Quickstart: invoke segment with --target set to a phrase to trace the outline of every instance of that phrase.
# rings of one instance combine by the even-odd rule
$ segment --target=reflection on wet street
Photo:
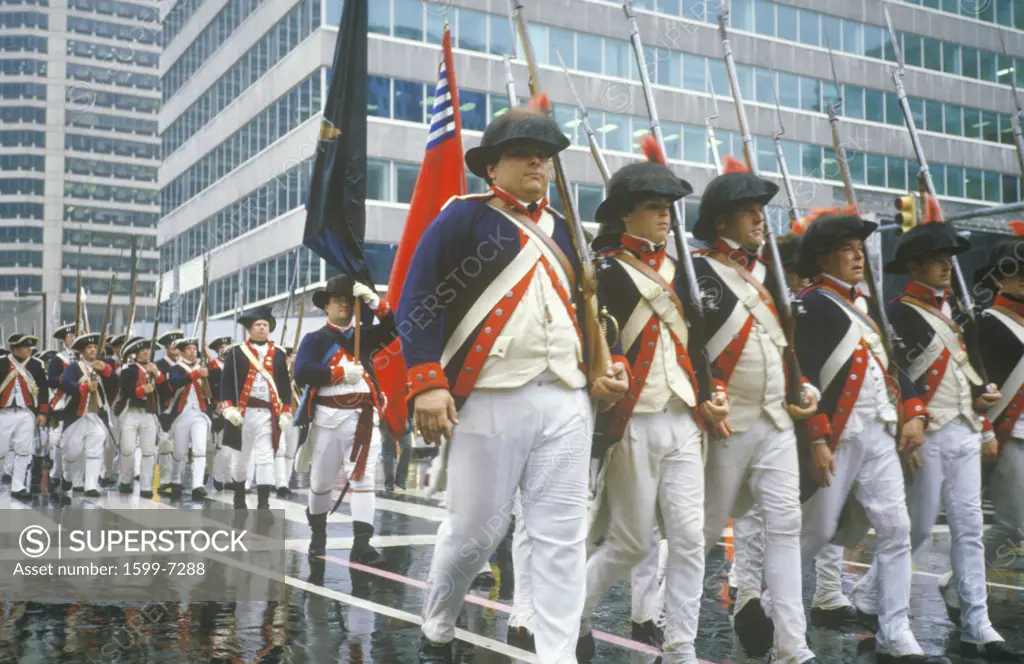
[[[288,588],[284,602],[192,602],[133,604],[88,602],[49,604],[27,601],[0,601],[0,664],[99,663],[177,664],[190,662],[281,663],[415,664],[419,638],[419,619],[423,598],[422,585],[429,572],[434,535],[444,513],[437,501],[421,497],[412,472],[408,492],[379,492],[373,544],[386,555],[387,565],[379,570],[348,563],[353,534],[346,505],[328,523],[328,555],[311,562],[305,554],[310,535],[304,514],[305,490],[286,500],[272,499],[271,508],[283,510],[288,522]],[[480,664],[535,660],[505,644],[506,625],[511,605],[511,572],[493,561],[491,573],[478,577],[457,627],[457,662]],[[931,547],[916,558],[911,609],[912,629],[927,653],[947,652],[955,663],[960,633],[948,619],[936,585],[938,576],[949,569],[949,533],[942,523],[935,530]],[[746,659],[735,640],[730,623],[731,602],[727,585],[727,537],[709,556],[697,647],[699,658],[709,662],[738,662]],[[648,647],[630,640],[630,589],[626,581],[611,589],[595,616],[598,641],[597,663],[656,662]],[[989,572],[990,614],[995,627],[1015,646],[1024,646],[1024,567],[1019,570]],[[822,662],[874,662],[873,641],[867,633],[832,631],[809,626],[809,643]],[[866,569],[874,542],[870,536],[861,549],[847,553],[846,590]],[[76,505],[104,509],[129,505],[114,492],[97,499],[74,498]],[[812,573],[805,574],[805,605],[810,607],[814,578]],[[0,496],[0,509],[24,509],[25,505],[11,505],[7,486]],[[207,499],[230,510],[230,498],[222,492]],[[130,503],[144,508],[148,502],[134,496]],[[35,506],[45,504],[46,497],[35,499]],[[189,501],[171,506],[190,508]]]

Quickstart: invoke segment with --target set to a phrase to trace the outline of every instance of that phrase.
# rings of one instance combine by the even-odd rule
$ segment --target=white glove
[[[244,418],[241,412],[237,407],[231,406],[223,409],[223,415],[226,420],[236,427],[241,427],[243,423]]]
[[[344,370],[343,382],[348,385],[355,385],[359,383],[363,380],[363,369],[361,365],[346,361],[342,361],[340,364]]]
[[[282,413],[279,417],[279,426],[281,430],[283,430],[289,427],[292,421],[292,414],[285,412],[287,413]]]
[[[356,282],[353,287],[353,296],[362,299],[371,309],[376,310],[378,307],[380,302],[380,298],[372,288],[360,282]]]

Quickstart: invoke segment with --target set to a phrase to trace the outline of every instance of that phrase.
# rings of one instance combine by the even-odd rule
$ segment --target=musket
[[[707,139],[717,173],[722,173],[722,163],[718,146],[715,127],[713,122],[719,115],[719,110],[717,99],[710,68],[710,60],[706,60],[705,65],[707,79],[714,111],[712,115],[706,115],[705,120]]]
[[[803,403],[802,393],[803,377],[795,351],[794,339],[795,335],[794,300],[789,290],[776,240],[770,224],[765,220],[765,238],[769,251],[770,261],[777,286],[777,292],[773,294],[781,305],[777,309],[788,345],[783,351],[783,358],[787,373],[787,400],[789,404],[802,407]],[[730,10],[727,0],[723,0],[721,12],[719,16],[719,32],[723,47],[724,59],[730,83],[743,143],[744,156],[749,170],[755,177],[760,175],[757,157],[740,87],[727,27],[727,22]]]
[[[555,153],[552,157],[556,186],[563,204],[564,215],[580,268],[577,285],[582,297],[584,309],[584,345],[590,382],[606,375],[611,363],[610,352],[600,318],[596,289],[596,274],[591,253],[560,155]],[[521,0],[509,0],[510,15],[515,22],[524,48],[524,53],[529,73],[529,84],[531,96],[538,97],[543,93],[538,76],[539,72]],[[550,115],[550,108],[542,110]]]
[[[1018,165],[1023,178],[1024,176],[1024,131],[1022,131],[1021,121],[1022,115],[1024,115],[1015,81],[1017,73],[1014,68],[1010,73],[1010,80],[1015,110],[1011,115],[1011,119],[1017,156]],[[1004,57],[1006,57],[1006,49],[1003,37],[1002,31],[999,31],[999,36]]]
[[[902,343],[890,322],[884,305],[882,287],[874,270],[870,257],[865,256],[864,266],[865,278],[870,294],[868,305],[872,315],[879,323],[882,344],[890,361],[889,374],[898,385],[898,368],[895,363],[893,353],[894,349],[901,347]],[[851,174],[845,145],[841,139],[839,128],[840,123],[838,111],[843,102],[835,70],[832,51],[826,34],[826,44],[829,54],[835,90],[839,98],[828,102],[827,111],[831,130],[833,146],[844,187],[847,203],[859,212],[860,210]]]
[[[604,182],[607,187],[611,178],[610,170],[603,156],[594,130],[589,119],[589,114],[579,95],[576,90],[570,74],[559,51],[556,46],[555,51],[564,73],[569,88],[576,102],[581,118],[581,124],[587,137],[589,148]]]
[[[18,280],[16,276],[15,281],[15,285],[14,294],[15,298],[14,317],[14,321],[16,333],[20,330],[19,313],[20,304],[19,299],[19,289]],[[1,343],[6,340],[0,341],[0,342]]]
[[[897,60],[897,66],[892,75],[899,103],[919,166],[919,182],[924,190],[930,195],[934,204],[941,214],[935,187],[917,130],[902,79],[905,68],[904,57],[895,34],[887,1],[882,0],[884,12],[891,41]],[[951,256],[954,289],[959,310],[967,316],[973,328],[976,322],[973,300],[956,256]],[[988,377],[980,353],[974,347],[971,360],[985,384],[988,385]],[[973,335],[973,330],[971,334],[965,336],[971,346],[975,346],[970,340]]]
[[[159,314],[162,291],[163,279],[159,277],[154,312],[154,317],[152,333],[149,347],[150,349],[150,362],[155,364],[155,357],[159,323]],[[150,395],[154,412],[159,413],[159,404],[155,389]]]
[[[207,353],[208,313],[209,261],[209,255],[204,253],[203,262],[203,288],[202,331],[200,346],[198,350],[198,359],[201,366],[208,369],[209,361]],[[200,382],[203,398],[209,403],[213,401],[213,396],[208,377],[201,377]]]
[[[133,236],[132,243],[131,259],[132,263],[131,272],[131,281],[132,283],[128,317],[125,329],[125,341],[127,341],[133,326],[136,309],[138,282],[138,269],[137,236]]]
[[[781,139],[785,134],[785,127],[780,105],[777,84],[774,70],[772,70],[773,90],[779,124],[779,129],[772,133],[773,142],[789,205],[789,214],[791,225],[791,231],[800,225],[800,212],[798,208],[795,192],[785,157]]]
[[[112,300],[116,283],[116,273],[112,273],[110,283],[105,310],[100,336],[97,355],[97,359],[101,359],[103,355],[111,316]]]
[[[81,271],[79,268],[77,272],[76,295],[76,336],[83,334],[84,329],[82,321],[82,288]]]
[[[298,313],[298,317],[294,341],[295,352],[297,352],[298,347],[301,335],[302,324],[304,315],[306,298],[306,294],[304,291],[300,298],[300,305]]]

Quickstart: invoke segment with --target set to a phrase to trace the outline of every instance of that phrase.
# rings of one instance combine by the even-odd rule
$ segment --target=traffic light
[[[899,197],[895,201],[895,208],[899,211],[896,215],[895,222],[901,225],[901,233],[905,233],[913,228],[917,225],[916,206],[916,200],[914,195],[911,194]]]

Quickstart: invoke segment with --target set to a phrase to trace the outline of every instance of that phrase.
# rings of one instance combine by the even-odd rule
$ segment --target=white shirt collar
[[[343,333],[347,332],[354,328],[354,323],[355,319],[354,316],[349,319],[349,323],[343,328],[330,322],[328,319],[327,325],[332,328]]]

